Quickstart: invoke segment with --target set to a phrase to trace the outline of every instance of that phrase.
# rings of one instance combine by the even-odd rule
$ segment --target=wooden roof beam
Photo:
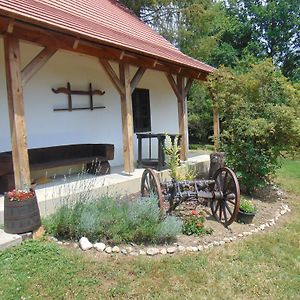
[[[118,49],[109,45],[99,44],[100,43],[85,40],[84,37],[75,36],[71,36],[65,33],[61,33],[56,31],[48,30],[32,25],[17,21],[15,21],[13,35],[19,39],[28,41],[47,47],[52,47],[56,48],[84,54],[104,59],[114,60],[118,62],[122,61],[122,62],[137,66],[169,73],[177,75],[180,69],[180,75],[187,77],[191,77],[198,80],[206,80],[207,74],[196,69],[193,69],[154,58],[148,57],[141,54],[128,51],[124,49]],[[7,30],[9,19],[4,17],[0,17],[1,22],[0,23],[0,33],[5,33]],[[81,39],[77,46],[76,39]],[[76,47],[74,48],[74,43]]]

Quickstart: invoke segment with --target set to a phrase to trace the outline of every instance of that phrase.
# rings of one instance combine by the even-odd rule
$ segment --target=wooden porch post
[[[4,39],[6,74],[7,92],[11,135],[13,163],[15,184],[16,189],[29,189],[31,185],[29,163],[27,146],[27,142],[25,122],[24,111],[23,94],[21,70],[19,40],[11,35],[6,35]]]
[[[179,132],[181,136],[181,146],[180,159],[186,161],[187,159],[188,146],[187,139],[188,132],[187,131],[187,120],[186,99],[187,95],[192,85],[193,81],[193,79],[189,78],[186,83],[185,85],[184,81],[184,77],[180,75],[177,75],[177,82],[175,82],[174,77],[170,74],[166,73],[166,76],[177,98],[178,110]]]
[[[129,69],[129,65],[125,63],[119,63],[119,73],[121,83],[124,88],[124,92],[121,96],[121,106],[122,118],[123,140],[123,144],[124,166],[124,171],[131,174],[134,170],[134,158],[133,135],[133,115],[132,110],[131,89],[131,85]]]
[[[187,125],[186,104],[186,97],[184,93],[184,80],[182,76],[178,75],[177,78],[177,84],[179,91],[180,97],[177,97],[178,107],[178,112],[179,128],[179,132],[181,136],[181,148],[180,159],[184,161],[188,160],[187,159],[188,146],[187,145]]]
[[[142,77],[146,70],[144,67],[139,67],[132,79],[130,81],[129,64],[125,63],[119,63],[119,77],[115,72],[108,61],[104,59],[99,59],[100,62],[106,73],[109,77],[111,81],[120,94],[121,102],[122,123],[123,137],[123,145],[124,167],[124,171],[127,173],[132,173],[134,170],[134,157],[133,134],[133,121],[132,104],[131,95],[133,91],[137,86]]]

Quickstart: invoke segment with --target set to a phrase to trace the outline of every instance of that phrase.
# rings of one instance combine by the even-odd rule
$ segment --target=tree
[[[274,64],[279,67],[284,75],[294,80],[300,80],[300,28],[299,24],[300,14],[299,0],[229,0],[223,2],[226,13],[229,18],[235,26],[225,32],[221,39],[220,47],[225,43],[231,45],[240,51],[240,55],[249,54],[265,58],[271,58]]]
[[[249,71],[243,74],[238,74],[231,70],[225,68],[221,68],[211,76],[208,85],[214,92],[221,115],[222,122],[221,145],[226,154],[227,164],[236,171],[243,186],[250,192],[255,188],[270,181],[276,169],[279,165],[278,159],[283,151],[289,151],[298,146],[300,138],[300,92],[276,68],[269,59],[253,66]]]

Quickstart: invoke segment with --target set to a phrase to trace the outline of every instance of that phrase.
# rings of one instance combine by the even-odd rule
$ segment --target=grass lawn
[[[91,253],[82,253],[77,250],[67,250],[59,248],[56,244],[45,242],[30,241],[18,247],[0,253],[0,299],[107,299],[111,298],[126,299],[300,299],[300,244],[299,240],[300,226],[300,160],[296,161],[286,161],[278,177],[278,182],[292,193],[290,204],[292,212],[282,226],[275,229],[271,232],[256,235],[241,241],[202,253],[179,255],[172,257],[154,258],[142,257],[136,258],[122,257],[113,257],[100,260]]]

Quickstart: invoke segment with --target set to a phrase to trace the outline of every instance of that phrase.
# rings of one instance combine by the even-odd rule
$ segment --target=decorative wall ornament
[[[57,111],[64,111],[83,110],[87,110],[102,109],[106,107],[104,106],[94,106],[93,99],[93,95],[97,95],[101,96],[105,94],[105,91],[98,90],[98,89],[94,90],[92,89],[92,85],[90,82],[88,91],[74,90],[73,89],[72,91],[70,83],[68,82],[66,87],[60,87],[56,89],[52,88],[52,91],[56,94],[63,93],[68,95],[68,107],[66,108],[55,108],[52,110]],[[72,95],[85,95],[89,96],[89,106],[85,107],[73,107],[72,100]]]

